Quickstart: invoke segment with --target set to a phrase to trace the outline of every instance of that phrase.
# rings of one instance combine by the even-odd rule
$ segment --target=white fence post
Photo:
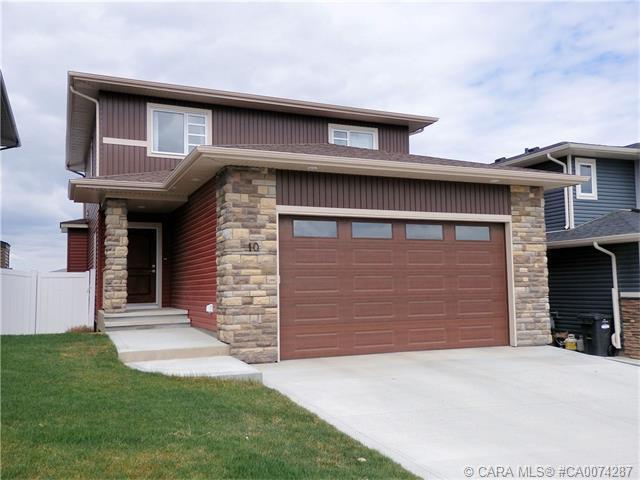
[[[95,304],[96,282],[96,269],[92,269],[87,272],[89,273],[87,290],[88,294],[88,313],[87,326],[93,327],[95,319]]]
[[[94,323],[95,281],[95,271],[77,272],[23,272],[2,269],[0,273],[1,291],[1,310],[0,333],[9,334],[62,333],[74,327],[85,327],[92,328]]]

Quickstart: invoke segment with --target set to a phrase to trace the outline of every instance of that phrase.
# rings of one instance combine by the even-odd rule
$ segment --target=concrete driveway
[[[518,467],[552,466],[559,477],[558,465],[634,465],[633,478],[638,478],[639,418],[638,392],[640,370],[637,366],[549,347],[487,348],[401,353],[288,361],[259,366],[266,385],[276,389],[346,433],[392,458],[420,477],[465,479],[465,467],[472,467],[474,478],[490,476],[489,467],[513,468],[513,478],[518,478]]]

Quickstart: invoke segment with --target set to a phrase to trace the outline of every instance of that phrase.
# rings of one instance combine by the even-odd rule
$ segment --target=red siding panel
[[[283,144],[328,143],[328,124],[333,123],[375,127],[379,129],[379,148],[388,152],[409,153],[409,136],[407,128],[401,126],[372,124],[327,118],[213,105],[207,105],[107,92],[102,92],[100,96],[100,113],[101,137],[110,137],[135,140],[146,140],[147,134],[146,102],[212,109],[212,145],[245,144]],[[135,173],[173,168],[179,160],[168,158],[147,157],[146,147],[105,144],[100,143],[100,175]]]
[[[215,180],[212,179],[191,195],[188,202],[173,213],[172,217],[171,264],[171,303],[173,307],[187,309],[193,326],[213,330],[217,328],[215,315],[205,313],[205,306],[210,303],[216,304],[216,197]]]
[[[102,295],[104,260],[104,216],[100,209],[98,204],[84,204],[84,218],[89,219],[88,232],[87,265],[89,269],[96,269],[95,302],[95,311],[97,316],[98,310],[102,309]]]
[[[285,171],[279,170],[277,174],[277,204],[282,205],[389,210],[506,215],[510,213],[510,195],[509,186],[382,177],[356,176],[311,172]]]
[[[88,270],[88,229],[69,229],[67,233],[67,272],[83,272]]]

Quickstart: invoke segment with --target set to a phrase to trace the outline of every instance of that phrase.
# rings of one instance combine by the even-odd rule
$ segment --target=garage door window
[[[455,225],[455,234],[456,240],[469,241],[490,241],[490,231],[489,227],[485,226],[475,226]]]
[[[392,239],[392,227],[391,223],[356,222],[352,222],[352,238],[386,239]]]
[[[430,224],[406,224],[406,239],[411,240],[443,240],[443,229],[442,225]]]
[[[337,226],[336,221],[314,220],[293,220],[293,232],[295,237],[309,237],[332,238],[337,238]]]

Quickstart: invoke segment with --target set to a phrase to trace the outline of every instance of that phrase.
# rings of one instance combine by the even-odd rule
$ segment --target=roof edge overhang
[[[172,100],[264,110],[312,116],[318,116],[353,121],[404,126],[408,128],[410,134],[418,133],[426,127],[438,121],[438,117],[409,114],[291,99],[242,93],[140,80],[81,72],[69,71],[67,90],[67,147],[66,164],[68,169],[81,169],[89,143],[89,139],[73,139],[73,135],[90,134],[91,125],[85,125],[87,132],[78,132],[78,126],[74,126],[75,109],[79,104],[90,111],[95,107],[88,101],[70,93],[69,86],[90,97],[97,97],[100,90],[141,95]]]
[[[569,155],[598,157],[634,160],[640,158],[640,148],[636,148],[620,146],[611,146],[587,144],[567,142],[553,147],[545,148],[536,151],[529,154],[499,162],[498,164],[504,166],[512,166],[527,167],[547,160],[547,154],[560,157]]]
[[[60,222],[59,226],[62,233],[67,233],[69,229],[74,230],[72,229],[84,230],[88,229],[88,219],[85,223],[80,223],[76,221],[66,221]]]
[[[640,233],[630,233],[624,234],[594,237],[567,240],[553,241],[547,241],[547,248],[552,249],[569,248],[573,247],[590,246],[595,242],[602,245],[609,244],[631,243],[636,242],[640,242]]]
[[[519,170],[482,167],[458,166],[330,156],[223,147],[200,146],[195,149],[161,182],[124,181],[106,178],[84,178],[72,179],[69,183],[69,198],[77,202],[100,203],[106,197],[158,200],[166,201],[178,204],[186,202],[187,197],[223,168],[229,166],[238,166],[357,175],[375,176],[503,185],[519,185],[538,186],[547,189],[576,185],[589,179],[587,177],[532,170]]]
[[[0,103],[2,131],[2,142],[1,149],[6,150],[12,148],[16,148],[21,146],[21,141],[14,115],[12,109],[2,72],[0,70]]]

